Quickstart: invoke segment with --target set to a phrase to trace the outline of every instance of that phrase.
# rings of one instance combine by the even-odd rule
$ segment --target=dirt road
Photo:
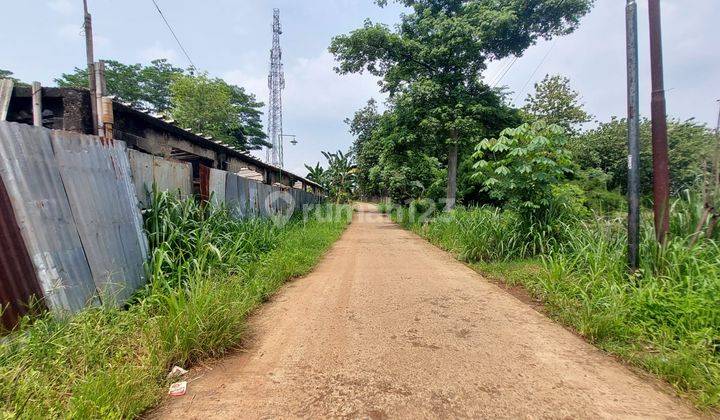
[[[344,417],[371,418],[395,417],[612,418],[645,417],[658,418],[689,418],[699,415],[657,381],[642,378],[425,241],[396,226],[368,205],[362,206],[352,225],[311,275],[291,283],[251,319],[251,338],[245,351],[220,362],[190,383],[188,395],[168,401],[154,416],[172,418]]]

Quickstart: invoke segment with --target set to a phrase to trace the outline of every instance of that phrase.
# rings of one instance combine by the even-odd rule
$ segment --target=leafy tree
[[[553,195],[553,187],[561,183],[571,173],[573,164],[570,151],[566,148],[567,142],[563,128],[555,124],[548,125],[543,120],[530,124],[524,124],[516,128],[510,128],[503,130],[499,138],[485,139],[478,144],[474,153],[476,174],[493,198],[504,201],[524,214],[536,214],[550,208]]]
[[[357,183],[361,195],[377,195],[381,194],[377,185],[371,181],[370,176],[372,168],[378,164],[380,156],[381,149],[375,146],[372,141],[373,134],[380,122],[381,116],[378,112],[377,104],[374,99],[370,99],[365,106],[356,112],[353,117],[345,120],[345,123],[349,125],[350,133],[355,136],[352,150],[355,155],[356,164],[358,168]]]
[[[12,80],[15,86],[30,86],[26,83],[22,82],[18,79],[14,77],[13,76],[13,72],[8,70],[0,69],[0,79],[8,79]]]
[[[485,68],[487,60],[499,59],[511,55],[519,55],[539,38],[549,39],[553,36],[569,33],[577,27],[580,17],[589,11],[593,0],[511,0],[500,2],[493,0],[396,0],[413,10],[401,16],[401,23],[394,29],[367,20],[362,28],[334,38],[329,49],[340,62],[337,72],[345,74],[366,71],[382,78],[382,89],[394,97],[400,94],[404,103],[395,109],[407,115],[402,118],[409,131],[417,133],[417,140],[431,144],[429,148],[444,149],[445,153],[430,155],[447,160],[447,197],[450,208],[455,202],[459,150],[484,136],[483,130],[497,121],[499,114],[507,114],[507,110],[500,111],[498,94],[482,83],[480,75]],[[387,0],[375,0],[382,7]]]
[[[245,150],[254,150],[269,145],[266,140],[266,135],[262,132],[260,119],[262,114],[258,108],[263,105],[255,100],[254,95],[246,93],[243,88],[229,85],[221,79],[208,77],[206,73],[195,76],[183,75],[175,77],[170,87],[171,97],[171,114],[178,123],[193,130],[207,134]]]
[[[313,167],[306,164],[304,166],[308,171],[307,178],[312,181],[316,182],[326,189],[327,189],[326,174],[325,169],[321,166],[319,162]]]
[[[610,176],[607,185],[609,190],[619,189],[626,192],[627,168],[627,119],[612,118],[610,121],[602,123],[596,128],[588,131],[572,141],[571,148],[576,162],[584,169],[598,169]],[[693,120],[683,121],[671,118],[668,122],[668,135],[670,163],[671,191],[676,196],[683,190],[693,188],[703,175],[703,162],[709,160],[715,143],[713,132],[706,126]],[[641,165],[640,170],[641,185],[644,191],[650,193],[652,184],[651,120],[643,119],[640,124],[640,136],[641,146],[640,161]]]
[[[159,112],[165,112],[170,110],[171,104],[171,97],[170,86],[174,78],[185,73],[183,69],[174,66],[165,59],[157,59],[151,61],[151,65],[142,67],[138,75],[141,86],[142,94],[142,101],[150,105],[151,108]]]
[[[569,78],[559,75],[546,75],[542,81],[535,84],[535,95],[528,95],[523,110],[534,120],[542,119],[551,124],[556,124],[564,128],[567,133],[574,135],[578,133],[581,125],[592,120],[592,116],[587,113],[580,102],[580,94],[571,88]]]
[[[140,64],[127,65],[114,60],[105,60],[105,76],[108,94],[117,96],[120,100],[131,103],[135,107],[154,110],[160,112],[168,111],[170,106],[170,84],[174,78],[184,74],[183,69],[175,67],[165,59],[157,59],[152,61],[150,66],[144,66]],[[64,73],[54,81],[61,87],[79,87],[86,88],[88,84],[87,69],[76,67],[72,73]]]
[[[357,168],[353,162],[353,152],[343,153],[341,150],[334,153],[326,152],[322,152],[323,156],[328,160],[328,169],[322,174],[328,188],[330,197],[339,203],[348,201],[352,198],[356,185],[356,180]]]

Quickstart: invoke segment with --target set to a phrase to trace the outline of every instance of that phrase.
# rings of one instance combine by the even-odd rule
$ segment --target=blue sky
[[[343,121],[371,97],[382,100],[375,79],[367,75],[338,76],[332,69],[334,62],[326,50],[332,36],[349,31],[362,25],[365,18],[394,24],[401,10],[397,5],[381,9],[370,0],[210,0],[202,2],[187,0],[157,0],[198,68],[246,88],[267,102],[267,77],[273,7],[280,8],[284,32],[282,39],[287,85],[284,95],[284,132],[298,135],[298,146],[286,145],[286,168],[304,173],[303,164],[322,160],[321,150],[345,149],[353,142]],[[574,34],[531,47],[510,69],[500,83],[509,87],[517,104],[521,104],[534,83],[548,73],[559,73],[570,77],[575,88],[581,92],[587,110],[601,120],[625,113],[624,0],[596,0],[596,6]],[[664,0],[662,4],[668,108],[669,115],[685,119],[693,117],[714,127],[720,96],[720,47],[720,5],[717,0]],[[84,42],[82,36],[82,0],[4,0],[3,11],[13,19],[4,19],[0,32],[1,57],[0,68],[12,70],[18,78],[50,85],[54,77],[84,63]],[[88,0],[93,18],[97,58],[111,58],[128,63],[143,62],[162,56],[181,66],[188,65],[150,0]],[[650,99],[646,1],[640,0],[641,86],[642,114],[648,115]],[[490,64],[484,76],[491,82],[509,64],[506,60]]]

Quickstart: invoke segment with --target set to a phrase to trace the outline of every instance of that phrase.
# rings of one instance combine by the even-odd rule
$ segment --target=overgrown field
[[[459,208],[447,214],[438,214],[425,223],[410,216],[424,212],[422,203],[414,203],[411,208],[393,209],[393,216],[400,224],[454,254],[488,276],[524,286],[534,297],[542,301],[549,315],[574,329],[596,345],[663,378],[691,397],[699,407],[720,408],[720,243],[716,237],[693,240],[693,234],[703,207],[692,201],[677,200],[672,211],[672,239],[663,249],[656,244],[651,223],[643,225],[641,250],[643,258],[641,270],[630,276],[626,266],[626,232],[623,218],[582,217],[578,218],[556,217],[551,222],[527,223],[515,212],[489,207]]]
[[[125,309],[93,308],[62,321],[48,316],[30,322],[0,344],[0,417],[46,418],[59,417],[68,418],[133,417],[157,403],[164,394],[167,372],[173,365],[190,366],[199,360],[220,355],[238,345],[242,341],[246,316],[289,279],[306,274],[344,230],[351,213],[345,207],[325,206],[317,210],[325,217],[304,219],[297,217],[281,228],[266,220],[236,221],[225,210],[202,207],[191,201],[181,202],[164,194],[156,197],[155,207],[144,218],[153,256],[148,267],[150,282]],[[340,217],[326,217],[331,212]]]

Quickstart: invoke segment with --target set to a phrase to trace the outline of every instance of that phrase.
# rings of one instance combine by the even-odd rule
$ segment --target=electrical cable
[[[513,102],[516,103],[519,98],[524,92],[530,82],[541,67],[544,63],[552,51],[557,41],[557,38],[555,38],[547,52],[542,59],[523,86],[523,87],[518,93]]]
[[[187,51],[182,44],[171,26],[160,8],[156,0],[151,0],[155,6],[162,19],[185,56],[191,65],[191,69],[196,70],[198,69],[194,64],[189,55]]]

